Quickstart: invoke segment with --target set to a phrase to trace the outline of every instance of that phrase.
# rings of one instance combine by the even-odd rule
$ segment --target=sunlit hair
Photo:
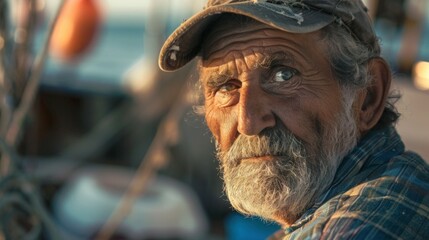
[[[340,83],[343,89],[347,88],[355,91],[362,89],[371,85],[373,80],[368,69],[368,61],[372,58],[380,56],[380,46],[378,42],[373,46],[365,46],[357,40],[345,29],[334,23],[322,29],[322,40],[327,48],[330,60],[330,63],[335,75]],[[391,125],[396,123],[400,115],[394,105],[401,96],[397,93],[393,92],[388,97],[383,114],[376,126],[376,128],[380,128]]]

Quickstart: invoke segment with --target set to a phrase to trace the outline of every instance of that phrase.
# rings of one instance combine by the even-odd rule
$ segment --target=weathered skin
[[[292,34],[277,30],[264,25],[250,25],[237,31],[230,31],[228,27],[221,27],[217,30],[212,32],[212,39],[205,44],[203,59],[201,77],[205,90],[207,124],[222,148],[227,148],[232,144],[238,134],[251,135],[257,135],[264,129],[275,125],[276,121],[280,121],[297,137],[309,144],[313,144],[320,131],[321,126],[326,126],[335,117],[341,106],[340,88],[338,82],[333,76],[325,53],[317,43],[319,39],[318,33],[304,34]],[[281,73],[288,75],[286,81],[275,75]]]
[[[376,125],[383,111],[390,83],[390,76],[386,63],[380,58],[368,59],[368,69],[373,81],[372,85],[358,90],[348,97],[348,107],[344,109],[343,89],[331,69],[326,43],[322,39],[321,31],[304,34],[292,34],[254,21],[245,23],[227,20],[218,22],[205,38],[202,46],[201,57],[200,80],[204,88],[206,121],[218,144],[218,151],[227,152],[239,136],[260,136],[263,131],[274,127],[283,126],[305,146],[308,161],[328,161],[320,158],[321,149],[332,149],[332,142],[329,138],[336,122],[345,112],[350,111],[352,120],[357,128],[357,139]],[[244,167],[270,161],[275,162],[278,157],[266,152],[252,156],[243,153],[242,158],[233,162]],[[299,213],[290,212],[285,205],[273,215],[265,217],[286,226],[297,220]],[[230,165],[229,159],[221,159],[221,166]],[[345,152],[341,143],[335,143],[339,145],[336,151]],[[245,185],[252,184],[249,180]],[[235,182],[235,187],[240,184]]]

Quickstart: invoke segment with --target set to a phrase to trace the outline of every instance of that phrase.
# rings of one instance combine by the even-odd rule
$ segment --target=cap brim
[[[313,9],[297,8],[273,4],[269,4],[269,9],[265,3],[241,2],[210,7],[193,16],[179,26],[169,37],[165,42],[160,52],[159,61],[160,68],[165,71],[173,71],[182,67],[190,61],[197,55],[201,48],[202,36],[207,27],[217,19],[224,13],[229,13],[247,16],[263,23],[287,32],[298,33],[307,33],[316,31],[330,24],[335,20],[335,16],[319,11]],[[289,8],[293,11],[285,13],[285,9]],[[295,15],[291,16],[291,12]]]

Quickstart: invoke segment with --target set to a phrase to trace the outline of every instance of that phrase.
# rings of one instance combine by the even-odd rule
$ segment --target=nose
[[[268,95],[263,90],[258,87],[243,86],[240,93],[240,98],[239,102],[237,130],[241,134],[249,136],[253,135],[257,135],[263,130],[267,128],[274,127],[276,123],[276,119],[274,114],[272,110],[272,106]]]

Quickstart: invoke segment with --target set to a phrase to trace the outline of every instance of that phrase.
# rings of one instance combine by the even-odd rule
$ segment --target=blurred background
[[[277,225],[267,223],[255,218],[245,218],[232,210],[223,193],[211,136],[202,118],[193,112],[194,97],[191,93],[196,78],[192,71],[193,63],[176,73],[162,73],[157,66],[158,52],[166,37],[184,20],[203,7],[205,0],[69,0],[63,6],[59,0],[0,0],[1,31],[0,47],[4,69],[0,69],[0,82],[5,89],[13,89],[13,95],[1,94],[3,105],[20,106],[26,94],[26,89],[37,71],[38,56],[46,49],[46,62],[40,69],[39,86],[27,115],[12,142],[20,167],[16,168],[28,175],[49,215],[42,224],[57,227],[62,239],[263,239],[278,229]],[[416,151],[429,161],[429,0],[366,0],[383,48],[383,55],[390,63],[395,77],[393,89],[404,95],[397,104],[402,115],[397,127],[408,149]],[[59,18],[49,46],[45,46],[51,23],[61,5],[63,10]],[[42,239],[55,239],[43,228],[40,232]],[[22,235],[12,232],[0,234],[0,239]],[[6,77],[15,80],[7,85]],[[9,132],[0,126],[8,137]]]

